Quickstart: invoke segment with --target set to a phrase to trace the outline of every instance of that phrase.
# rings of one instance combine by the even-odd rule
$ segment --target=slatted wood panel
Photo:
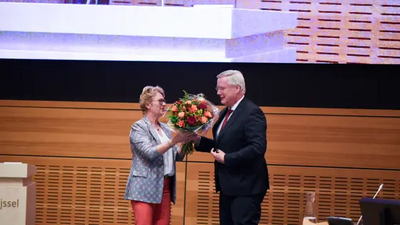
[[[127,223],[132,218],[127,202],[123,198],[124,191],[123,187],[126,182],[126,178],[129,172],[128,168],[112,168],[101,166],[87,166],[84,164],[74,166],[52,163],[50,159],[47,165],[37,165],[38,169],[38,173],[35,177],[35,181],[38,182],[38,206],[37,224],[71,224],[71,217],[74,224],[104,224]]]
[[[186,190],[187,196],[187,202],[191,202],[193,204],[187,204],[186,208],[185,219],[185,224],[219,224],[219,216],[218,203],[219,195],[215,193],[214,170],[214,165],[209,163],[205,164],[193,163],[188,163],[187,182],[187,186]]]
[[[106,165],[88,166],[83,163],[68,166],[67,162],[72,164],[71,159],[67,159],[64,163],[54,162],[51,160],[42,161],[42,165],[37,165],[38,169],[38,173],[34,180],[38,183],[38,198],[36,224],[117,224],[126,224],[132,220],[132,215],[129,210],[129,203],[123,199],[124,193],[124,185],[129,172],[129,168],[123,168],[107,167]]]
[[[378,197],[389,199],[400,199],[400,173],[392,171],[359,170],[347,169],[316,168],[298,167],[273,166],[269,166],[270,174],[271,189],[266,196],[262,205],[262,216],[260,224],[279,224],[296,225],[301,224],[304,208],[306,203],[305,192],[316,192],[316,204],[318,219],[321,221],[326,221],[326,217],[334,215],[351,218],[355,222],[360,215],[359,200],[363,197],[372,197],[375,193],[381,183],[384,183],[384,189]],[[215,190],[213,164],[209,163],[190,163],[189,161],[187,175],[187,201],[194,203],[187,206],[185,218],[185,224],[218,224],[218,195],[215,194]]]
[[[38,166],[37,167],[38,171],[34,178],[37,185],[36,225],[53,224],[95,225],[104,224],[134,224],[134,217],[128,200],[124,200],[124,196],[126,184],[130,168],[130,160],[88,159],[79,159],[60,157],[28,157],[0,156],[0,162],[7,161],[20,161]],[[185,175],[185,164],[180,161],[177,165],[177,203],[172,208],[171,224],[183,224]]]
[[[239,0],[239,8],[253,8],[274,11],[286,11],[298,13],[298,24],[297,28],[286,32],[287,46],[297,47],[297,62],[320,63],[353,63],[396,64],[400,64],[400,2],[396,0],[265,0],[257,1]]]
[[[39,171],[34,180],[38,183],[37,211],[36,224],[113,224],[117,223],[122,224],[126,224],[133,219],[129,209],[128,201],[123,200],[124,192],[123,187],[129,172],[129,168],[114,168],[106,167],[106,165],[88,166],[83,163],[74,166],[66,164],[66,162],[71,163],[71,160],[66,160],[63,164],[52,162],[46,159],[47,163],[42,161],[42,165],[36,163]]]
[[[17,157],[8,156],[0,158],[5,161],[20,161],[37,165],[38,172],[34,179],[38,184],[36,224],[133,224],[134,219],[128,201],[123,199],[126,181],[129,171],[130,162],[125,160],[68,159],[64,158],[26,157]],[[359,203],[360,198],[374,195],[381,182],[385,184],[384,189],[378,197],[388,199],[400,199],[400,173],[396,171],[356,170],[352,169],[318,168],[269,166],[271,187],[262,205],[262,215],[261,224],[300,224],[305,204],[305,193],[311,191],[316,193],[316,207],[319,220],[324,221],[326,217],[334,215],[348,217],[356,220],[360,214]],[[185,163],[178,163],[178,200],[177,205],[173,206],[172,219],[172,224],[189,224],[218,224],[218,196],[215,191],[213,164],[187,162],[187,174],[185,170]]]

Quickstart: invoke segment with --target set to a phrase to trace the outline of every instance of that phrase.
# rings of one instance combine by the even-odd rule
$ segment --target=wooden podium
[[[32,177],[37,171],[35,166],[22,163],[11,162],[7,163],[0,163],[0,218],[1,224],[14,225],[35,225],[36,183],[32,181]]]

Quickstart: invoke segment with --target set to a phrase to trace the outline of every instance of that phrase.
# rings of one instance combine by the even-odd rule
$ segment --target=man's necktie
[[[220,131],[222,131],[230,115],[233,111],[234,110],[229,109],[226,114],[225,118],[221,127]]]

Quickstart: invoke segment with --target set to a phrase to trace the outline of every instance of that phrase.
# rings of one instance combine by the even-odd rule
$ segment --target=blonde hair
[[[245,82],[243,74],[240,71],[236,70],[226,70],[217,75],[217,78],[226,77],[227,77],[229,86],[230,85],[239,85],[243,94],[245,94],[246,89],[245,86]]]
[[[161,87],[157,86],[147,86],[143,88],[142,93],[140,96],[140,101],[139,101],[142,112],[144,113],[148,110],[146,106],[151,102],[152,102],[154,96],[158,93],[159,93],[164,97],[165,97],[165,93],[163,89]]]

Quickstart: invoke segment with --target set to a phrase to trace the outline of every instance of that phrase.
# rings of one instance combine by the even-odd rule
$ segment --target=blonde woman
[[[196,134],[179,133],[173,137],[167,125],[158,121],[161,116],[163,116],[166,110],[165,93],[161,87],[157,86],[146,86],[143,90],[140,96],[140,106],[144,116],[138,121],[133,124],[130,134],[130,144],[133,157],[131,169],[126,188],[125,199],[131,200],[136,225],[167,225],[170,223],[171,207],[171,201],[175,204],[176,198],[176,161],[182,161],[184,156],[179,154],[176,144],[196,139]]]

